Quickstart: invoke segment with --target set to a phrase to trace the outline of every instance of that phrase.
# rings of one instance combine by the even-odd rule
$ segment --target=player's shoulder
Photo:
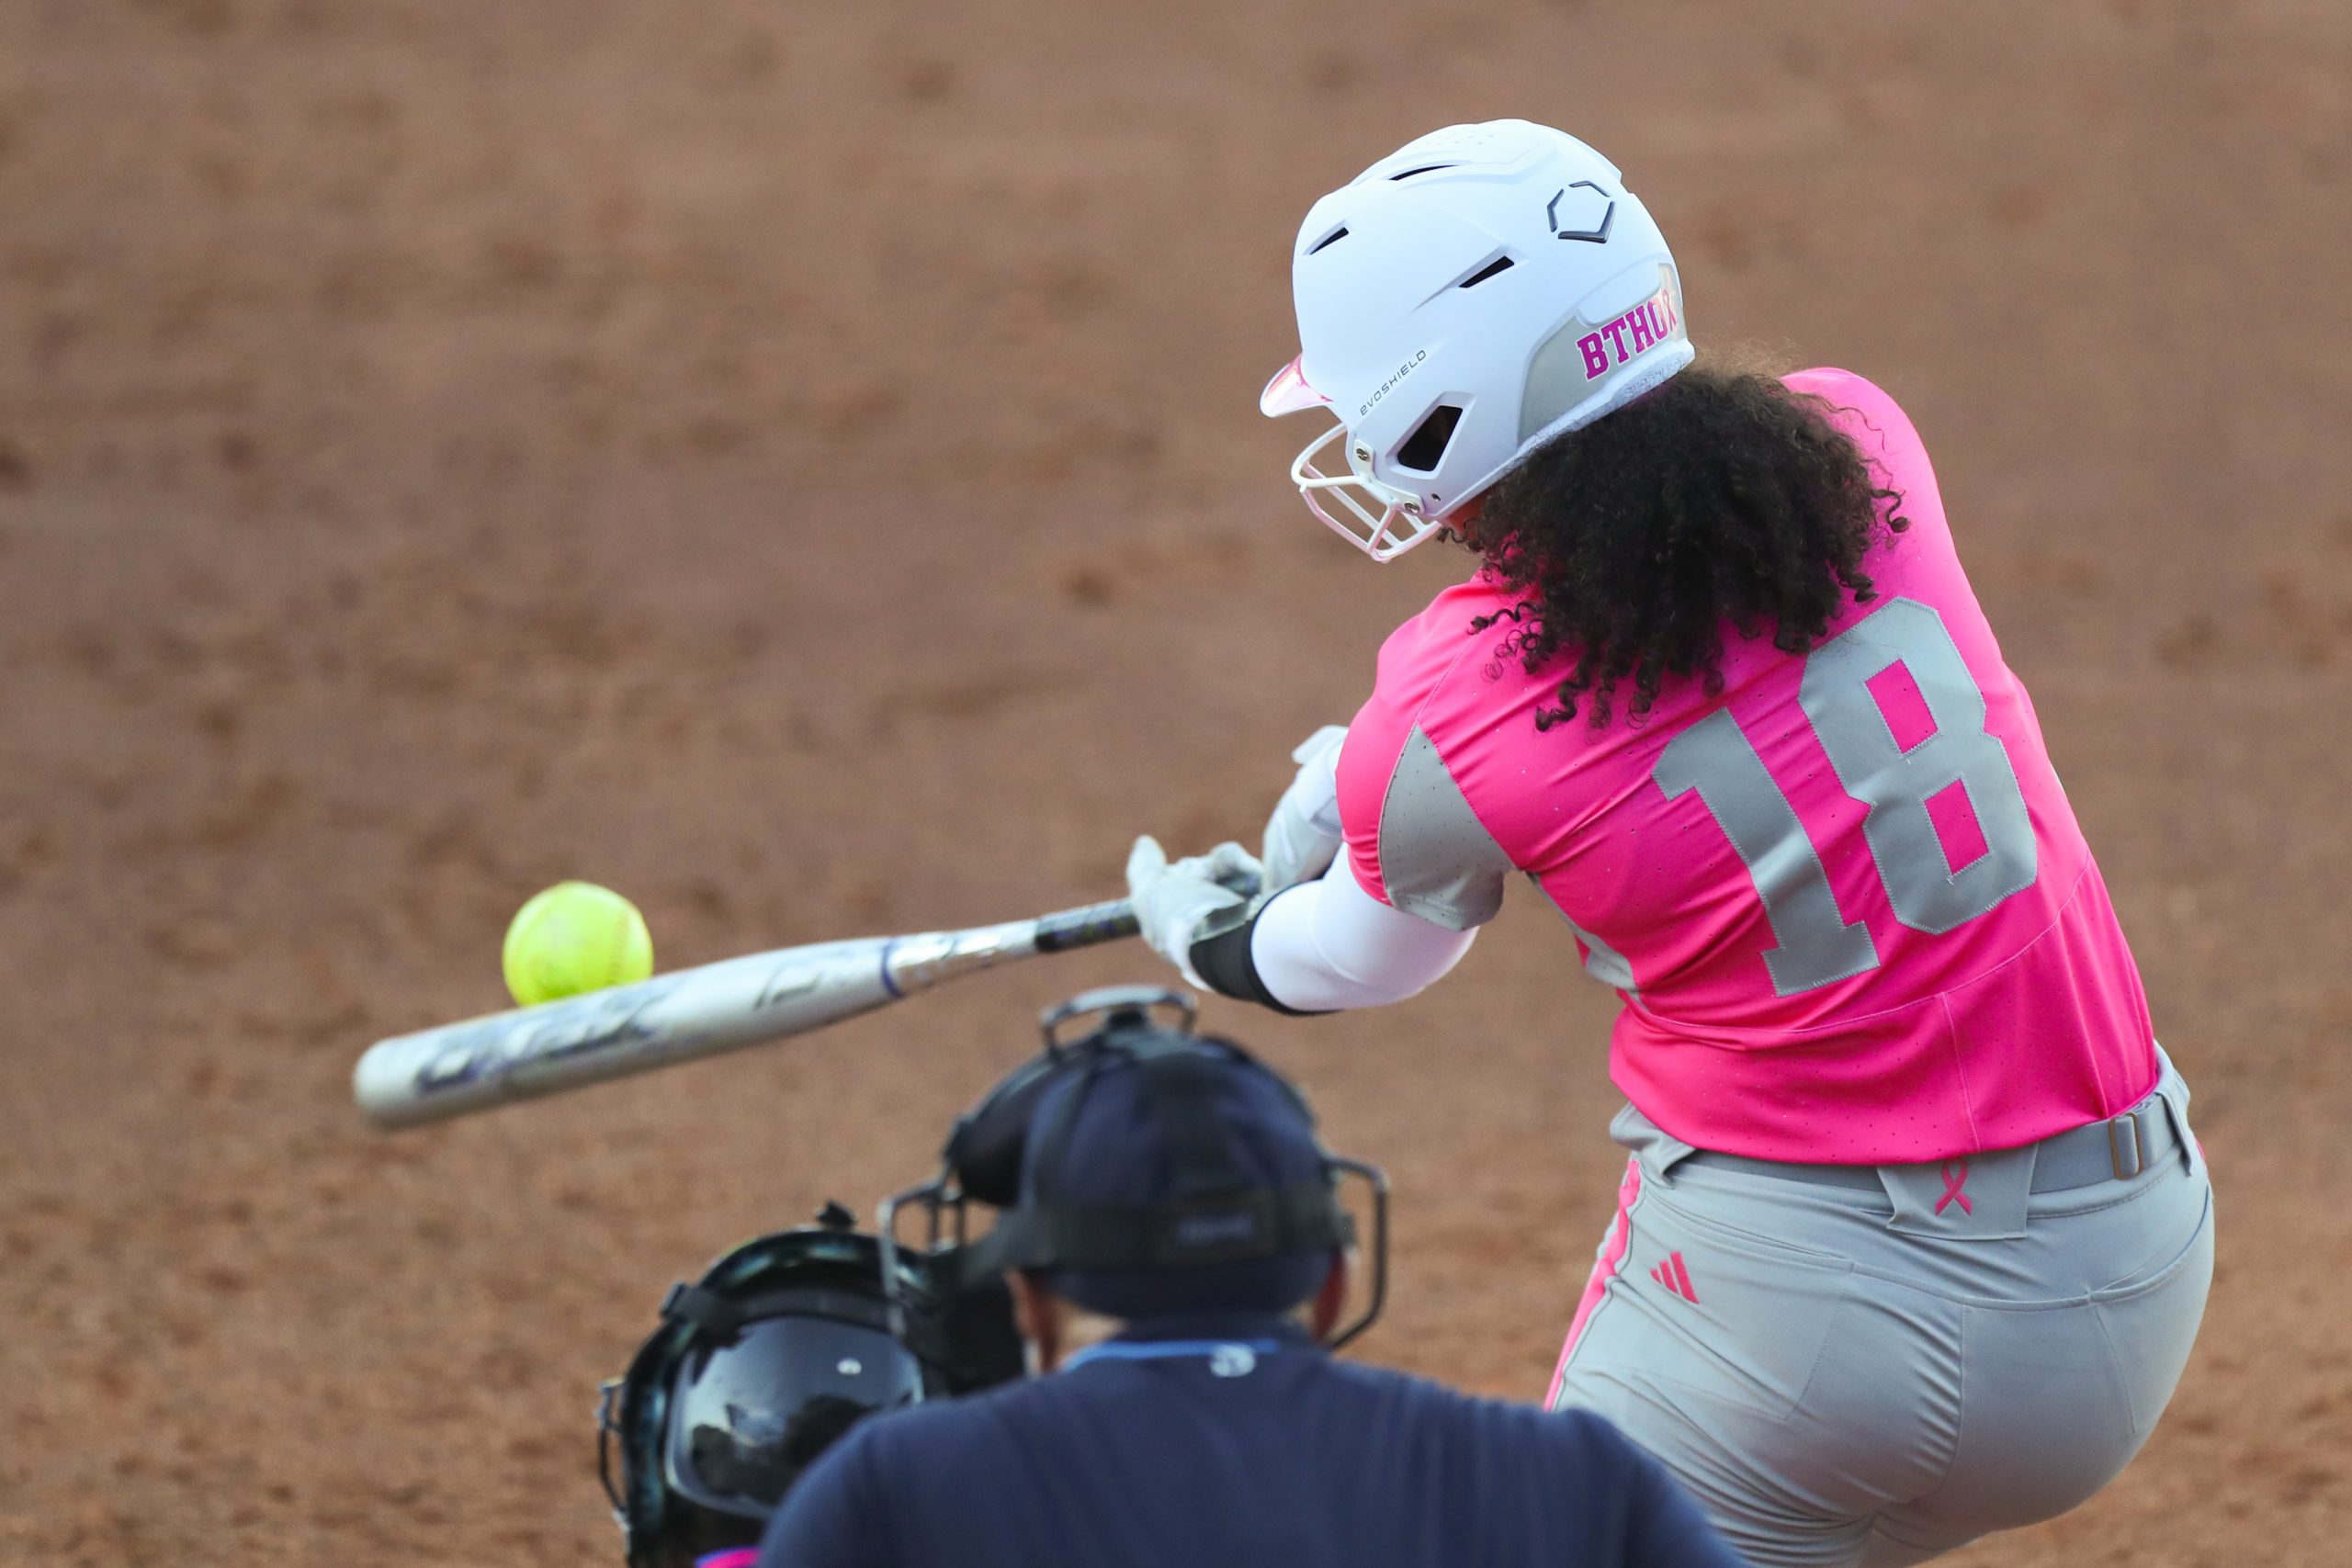
[[[1841,367],[1823,366],[1793,371],[1781,378],[1782,383],[1792,390],[1823,399],[1834,404],[1849,402],[1895,403],[1891,394],[1860,374]]]
[[[1405,622],[1385,640],[1378,656],[1371,692],[1351,719],[1337,769],[1342,818],[1369,834],[1380,820],[1401,758],[1440,744],[1435,731],[1450,730],[1452,717],[1478,705],[1462,691],[1465,668],[1474,671],[1494,661],[1473,655],[1509,636],[1508,627],[1482,624],[1510,608],[1512,601],[1481,575],[1442,591],[1424,611]],[[1366,866],[1357,868],[1366,886],[1380,886],[1384,879]]]
[[[1919,436],[1910,417],[1891,392],[1858,373],[1834,367],[1819,367],[1790,373],[1781,381],[1792,390],[1819,399],[1827,408],[1829,420],[1859,443],[1868,454],[1890,456],[1919,446]]]
[[[1508,614],[1518,602],[1482,573],[1441,592],[1423,611],[1405,621],[1385,639],[1377,658],[1374,693],[1376,705],[1403,713],[1419,708],[1434,692],[1453,678],[1480,645],[1481,626],[1488,626],[1493,639],[1508,636],[1508,627],[1489,625],[1495,617]]]
[[[1467,581],[1442,589],[1423,610],[1403,622],[1384,642],[1383,658],[1426,649],[1441,651],[1448,663],[1475,637],[1478,624],[1508,610],[1518,601],[1482,570]]]

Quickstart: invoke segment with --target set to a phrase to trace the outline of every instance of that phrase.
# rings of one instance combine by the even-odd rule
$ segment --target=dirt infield
[[[416,0],[10,0],[0,11],[0,1562],[58,1565],[618,1562],[591,1466],[591,1393],[648,1327],[660,1290],[738,1238],[921,1174],[951,1113],[1027,1048],[1032,1010],[1082,984],[1157,973],[1139,948],[1024,967],[786,1048],[396,1139],[360,1129],[345,1077],[368,1039],[498,1004],[497,937],[522,897],[564,874],[611,882],[643,902],[666,964],[833,935],[989,919],[1105,895],[1138,828],[1187,846],[1255,831],[1297,738],[1360,700],[1378,638],[1461,565],[1438,548],[1381,571],[1314,525],[1280,477],[1301,431],[1258,419],[1255,390],[1293,348],[1284,258],[1305,203],[1409,133],[1515,112],[1583,130],[1623,164],[1680,250],[1698,337],[1763,340],[1873,376],[1909,405],[1936,455],[1964,558],[2042,717],[2187,1073],[2222,1188],[2222,1263],[2205,1337],[2174,1410],[2127,1477],[2076,1517],[1968,1554],[1973,1564],[2341,1563],[2352,1518],[2348,769],[2352,705],[2350,10],[2335,0],[1750,8],[1657,4],[1099,6]],[[1551,919],[1520,906],[1427,998],[1345,1021],[1213,1014],[1308,1080],[1337,1145],[1389,1164],[1401,1194],[1396,1304],[1364,1353],[1501,1393],[1538,1395],[1616,1181],[1600,1048],[1609,1010]]]

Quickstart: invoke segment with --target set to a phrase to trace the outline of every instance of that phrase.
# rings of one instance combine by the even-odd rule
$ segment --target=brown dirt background
[[[1029,1046],[1032,1010],[1081,985],[1158,973],[1137,948],[1020,968],[787,1047],[398,1139],[359,1126],[345,1076],[369,1039],[494,1007],[503,919],[539,885],[582,874],[632,892],[671,964],[827,936],[981,921],[1108,893],[1136,829],[1190,846],[1256,831],[1295,739],[1356,705],[1379,637],[1460,567],[1437,548],[1377,570],[1306,518],[1280,472],[1304,431],[1257,418],[1258,385],[1292,351],[1285,247],[1306,203],[1411,133],[1508,112],[1569,124],[1613,153],[1677,240],[1701,337],[1761,340],[1882,379],[1928,433],[1964,552],[2098,848],[2221,1174],[2222,1267],[2203,1341],[2174,1410],[2132,1472],[2074,1517],[1974,1549],[1972,1565],[2341,1563],[2352,1513],[2346,767],[2352,671],[2350,9],[2335,0],[1885,6],[1195,4],[1182,6],[389,0],[5,0],[0,17],[0,1561],[49,1565],[617,1562],[589,1462],[592,1391],[649,1326],[659,1291],[740,1237],[922,1173],[950,1115]],[[1400,1190],[1396,1303],[1365,1353],[1496,1393],[1538,1393],[1616,1180],[1600,1050],[1609,1009],[1553,923],[1521,905],[1428,998],[1340,1021],[1213,1012],[1309,1081],[1337,1145],[1387,1163]]]

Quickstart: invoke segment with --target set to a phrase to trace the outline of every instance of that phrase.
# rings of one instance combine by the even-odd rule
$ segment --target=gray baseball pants
[[[1904,1568],[1995,1531],[2045,1520],[2081,1504],[2116,1475],[2145,1441],[2179,1380],[2202,1315],[2213,1263],[2212,1195],[2203,1156],[2188,1128],[2187,1089],[2167,1061],[2157,1090],[2131,1113],[2031,1145],[1938,1165],[1857,1168],[1778,1166],[1693,1150],[1627,1108],[1611,1130],[1632,1152],[1620,1206],[1563,1351],[1550,1404],[1601,1412],[1678,1475],[1736,1551],[1760,1568]]]

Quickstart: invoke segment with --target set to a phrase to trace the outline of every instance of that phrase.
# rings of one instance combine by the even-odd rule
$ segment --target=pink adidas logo
[[[1673,1292],[1694,1304],[1699,1301],[1682,1254],[1677,1250],[1650,1272],[1650,1277]]]

